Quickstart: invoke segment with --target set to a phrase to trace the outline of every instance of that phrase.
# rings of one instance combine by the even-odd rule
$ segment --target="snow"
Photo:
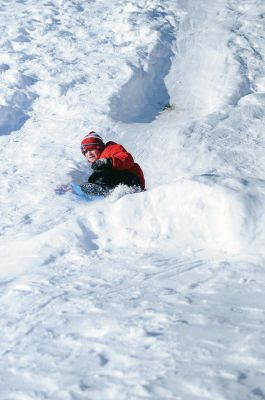
[[[265,189],[264,127],[265,117],[265,50],[264,27],[265,5],[264,0],[203,0],[199,2],[195,0],[57,0],[47,1],[25,0],[2,0],[0,6],[0,151],[1,200],[0,249],[0,325],[2,337],[0,348],[0,400],[79,399],[107,400],[112,399],[236,400],[265,399],[264,295]],[[106,140],[119,141],[129,150],[145,172],[148,191],[135,193],[125,187],[117,187],[108,199],[87,203],[68,192],[65,196],[57,196],[53,190],[60,184],[85,182],[90,171],[79,149],[81,138],[93,128]]]

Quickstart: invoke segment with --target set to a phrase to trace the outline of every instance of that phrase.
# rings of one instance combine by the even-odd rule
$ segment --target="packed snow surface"
[[[1,315],[0,400],[111,400],[145,399],[198,400],[253,400],[265,399],[265,142],[265,4],[264,0],[1,0],[0,5],[0,174],[1,178],[0,305]],[[147,191],[135,194],[121,185],[106,199],[87,203],[71,193],[59,197],[53,190],[60,184],[85,182],[90,171],[79,149],[81,138],[93,128],[105,139],[123,143],[146,173]]]

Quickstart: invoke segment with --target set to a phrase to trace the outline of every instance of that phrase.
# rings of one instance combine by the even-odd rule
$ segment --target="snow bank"
[[[95,237],[83,223],[81,219],[71,218],[66,222],[62,216],[59,216],[59,220],[55,221],[54,216],[51,217],[50,223],[40,220],[33,223],[30,216],[28,216],[29,229],[20,231],[17,227],[17,234],[7,238],[1,238],[0,243],[1,264],[0,273],[0,279],[5,281],[12,278],[20,276],[25,273],[29,273],[41,267],[45,267],[59,259],[66,254],[70,254],[75,247],[85,249],[85,251],[91,251],[96,249],[96,244],[92,241]],[[56,210],[60,213],[62,210]]]
[[[30,76],[17,72],[16,68],[10,66],[4,63],[0,65],[1,88],[0,89],[0,135],[8,135],[14,131],[20,130],[29,118],[29,114],[32,109],[33,103],[38,96],[30,90],[36,81],[35,77]]]
[[[239,189],[193,180],[183,180],[174,184],[161,186],[147,192],[125,196],[109,206],[104,212],[101,208],[96,215],[89,216],[88,222],[100,239],[101,246],[136,246],[142,248],[165,250],[176,250],[183,252],[206,250],[212,252],[219,252],[240,253],[256,236],[256,230],[258,222],[258,216],[251,211],[256,207],[258,201],[256,197],[247,193],[242,193]]]
[[[174,32],[174,25],[166,24],[161,30],[159,38],[150,55],[145,65],[135,66],[132,65],[131,77],[118,93],[113,96],[110,103],[110,115],[113,120],[130,124],[142,122],[150,123],[156,118],[163,109],[169,105],[170,97],[164,79],[170,70],[173,53],[171,49],[175,37]],[[160,13],[153,11],[151,18],[157,19]]]

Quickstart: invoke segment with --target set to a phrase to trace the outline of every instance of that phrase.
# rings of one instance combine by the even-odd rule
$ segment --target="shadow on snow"
[[[171,49],[175,36],[172,26],[166,23],[161,31],[159,40],[150,55],[147,68],[132,66],[132,75],[130,79],[121,89],[119,93],[114,95],[110,102],[110,115],[113,120],[125,123],[149,123],[153,121],[161,111],[162,111],[170,104],[170,97],[164,80],[170,69],[171,65],[171,60],[173,53]],[[158,17],[156,15],[149,17]]]

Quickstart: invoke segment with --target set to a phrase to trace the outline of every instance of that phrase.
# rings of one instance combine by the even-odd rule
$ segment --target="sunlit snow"
[[[129,400],[143,399],[176,400],[246,400],[265,399],[265,249],[265,0],[1,0],[0,5],[0,196],[1,200],[0,249],[0,332],[0,400]],[[59,184],[85,182],[91,172],[80,151],[80,140],[93,128],[107,141],[112,139],[125,146],[146,173],[147,192],[135,193],[125,187],[118,187],[108,198],[88,203],[70,192],[60,197],[54,191]]]

